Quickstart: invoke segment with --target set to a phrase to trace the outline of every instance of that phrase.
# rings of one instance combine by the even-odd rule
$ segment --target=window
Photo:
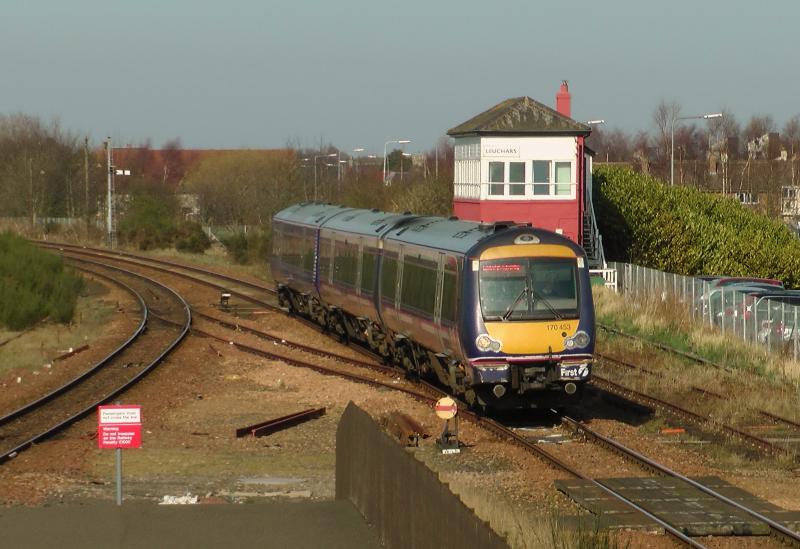
[[[546,160],[533,160],[533,195],[550,195],[550,166],[551,162]]]
[[[355,286],[357,274],[357,260],[358,248],[356,244],[338,241],[335,244],[334,266],[333,281],[337,283],[348,286]]]
[[[330,282],[331,269],[332,249],[333,242],[332,239],[326,238],[320,238],[320,248],[319,259],[320,263],[319,268],[320,276],[320,280],[326,282]]]
[[[579,309],[578,296],[578,276],[576,258],[558,258],[536,257],[486,260],[480,262],[479,288],[481,308],[485,320],[515,321],[532,320],[557,320],[578,318]]]
[[[316,249],[315,250],[316,242],[314,231],[310,229],[303,230],[303,236],[301,237],[302,255],[302,267],[304,271],[310,274],[313,274],[315,269]]]
[[[437,266],[435,262],[420,257],[406,256],[404,260],[402,281],[401,302],[403,309],[411,309],[425,313],[432,317],[434,310],[437,275]]]
[[[555,194],[560,196],[567,195],[571,195],[572,182],[571,167],[571,162],[555,162]]]
[[[458,265],[454,257],[448,257],[445,263],[442,293],[441,315],[442,323],[446,325],[454,323],[456,319],[456,314],[458,285]]]
[[[525,196],[525,162],[509,162],[509,194],[513,196]]]
[[[494,196],[499,195],[504,195],[505,193],[504,185],[505,179],[505,162],[489,162],[489,194]]]
[[[362,258],[361,289],[363,294],[372,295],[373,291],[375,264],[376,257],[375,250],[370,248],[364,248]]]
[[[393,304],[395,300],[397,272],[397,257],[394,253],[390,255],[385,252],[381,262],[381,276],[380,285],[381,299]]]

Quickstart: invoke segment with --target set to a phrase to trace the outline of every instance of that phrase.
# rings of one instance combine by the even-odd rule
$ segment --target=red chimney
[[[556,96],[556,108],[557,112],[567,117],[571,117],[571,95],[568,89],[568,82],[564,79]]]

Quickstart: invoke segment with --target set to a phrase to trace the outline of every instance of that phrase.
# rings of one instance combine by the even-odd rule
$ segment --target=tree
[[[656,143],[661,158],[669,158],[671,151],[671,134],[676,119],[680,116],[681,106],[675,101],[668,102],[662,99],[657,106],[653,114],[653,118],[657,128]]]
[[[745,128],[742,135],[746,143],[747,142],[751,141],[768,133],[775,131],[775,123],[771,115],[753,115]]]

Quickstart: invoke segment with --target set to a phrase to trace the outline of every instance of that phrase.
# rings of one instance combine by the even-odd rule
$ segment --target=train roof
[[[324,223],[324,229],[347,232],[366,236],[377,237],[381,236],[388,230],[394,227],[398,227],[409,221],[419,217],[411,214],[401,214],[386,212],[380,210],[352,209],[330,219]]]
[[[313,203],[306,203],[292,206],[276,214],[275,219],[300,224],[366,236],[382,237],[387,241],[422,246],[465,255],[483,240],[513,240],[522,230],[536,235],[540,242],[566,245],[574,249],[578,255],[583,253],[579,247],[567,238],[549,231],[509,222],[505,223],[484,224],[452,218],[413,215],[408,213],[400,214],[374,210],[360,209]]]
[[[330,219],[344,212],[354,210],[354,209],[338,205],[325,204],[312,202],[297,204],[284,209],[274,215],[274,219],[307,226],[318,227],[322,225]]]

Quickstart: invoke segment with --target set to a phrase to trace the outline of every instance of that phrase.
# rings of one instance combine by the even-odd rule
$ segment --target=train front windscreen
[[[579,315],[579,309],[577,285],[577,265],[576,258],[511,258],[480,261],[479,280],[480,300],[484,321],[515,321],[576,319]]]

